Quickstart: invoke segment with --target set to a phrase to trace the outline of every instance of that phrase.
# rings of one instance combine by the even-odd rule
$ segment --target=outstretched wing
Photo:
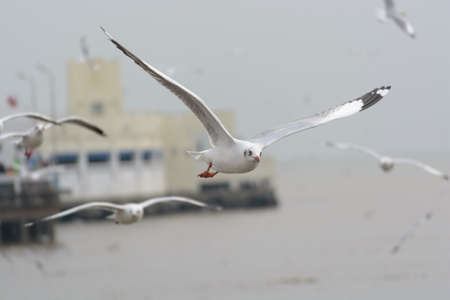
[[[410,37],[415,38],[416,35],[415,30],[411,23],[406,19],[406,17],[399,13],[394,13],[392,16],[393,21],[406,33],[410,36]]]
[[[1,119],[0,121],[4,122],[15,119],[24,117],[25,118],[30,118],[35,120],[40,121],[47,123],[51,123],[56,124],[56,121],[55,121],[49,117],[46,116],[42,114],[35,113],[31,113],[27,112],[29,113],[20,113],[7,116]]]
[[[394,8],[395,7],[394,2],[393,0],[384,0],[385,4],[386,10],[390,10]]]
[[[340,143],[328,141],[324,144],[327,146],[342,150],[356,150],[362,152],[363,152],[372,156],[378,160],[380,160],[382,156],[374,150],[364,146],[348,143]]]
[[[431,174],[439,177],[445,180],[449,180],[449,176],[446,174],[420,161],[412,159],[406,158],[394,158],[393,161],[398,164],[407,164],[412,165],[418,167]]]
[[[201,122],[207,131],[211,142],[214,145],[228,145],[234,143],[234,139],[226,129],[215,114],[209,109],[202,99],[186,88],[177,82],[139,58],[114,39],[102,26],[101,28],[112,43],[127,56],[130,58],[145,71],[161,84],[181,99],[186,106],[192,111]]]
[[[222,208],[219,206],[212,206],[196,200],[190,198],[175,196],[169,196],[167,197],[163,197],[153,198],[145,201],[140,204],[143,208],[159,203],[166,202],[179,202],[186,203],[201,207],[219,210]]]
[[[90,203],[84,204],[71,208],[50,216],[48,216],[39,220],[40,221],[48,221],[63,217],[83,210],[95,208],[114,212],[123,208],[119,205],[113,204],[114,203],[102,202],[92,202]],[[25,226],[26,227],[32,226],[36,222],[29,222],[31,223],[26,223]]]
[[[68,117],[61,119],[57,120],[56,123],[58,125],[68,124],[72,124],[80,126],[92,131],[99,135],[104,136],[106,136],[105,132],[99,127],[92,123],[82,118],[78,117],[70,116],[72,117]],[[45,129],[48,129],[54,125],[50,123],[46,125]]]
[[[304,119],[297,120],[266,131],[250,139],[250,141],[259,144],[264,148],[281,139],[295,133],[327,123],[334,120],[347,117],[357,113],[370,107],[382,99],[390,90],[391,86],[382,86],[384,87],[377,88],[354,100],[352,100],[336,107]]]
[[[8,133],[0,135],[0,140],[2,140],[12,138],[20,138],[27,135],[27,132],[20,132],[22,133],[14,132],[16,133],[12,132],[14,133]]]
[[[397,242],[391,250],[391,253],[394,254],[398,253],[400,249],[406,241],[412,238],[420,226],[425,222],[431,220],[432,216],[432,212],[429,212],[422,216],[417,220],[412,225],[406,233],[402,235],[398,242]]]

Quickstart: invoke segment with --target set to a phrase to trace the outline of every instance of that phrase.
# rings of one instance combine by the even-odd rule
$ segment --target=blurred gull
[[[25,168],[21,168],[21,174],[20,174],[23,179],[25,179],[33,181],[37,181],[43,178],[44,177],[58,173],[62,173],[67,169],[63,166],[48,166],[32,171],[30,171]]]
[[[384,0],[385,4],[385,8],[380,8],[377,13],[378,20],[384,23],[388,18],[392,19],[401,29],[403,31],[408,34],[411,38],[415,38],[416,34],[414,29],[412,25],[406,18],[406,14],[403,12],[399,12],[396,8],[393,0]]]
[[[375,158],[379,161],[381,169],[385,172],[389,172],[394,168],[395,164],[403,164],[412,165],[418,167],[431,174],[439,177],[445,180],[449,180],[449,176],[446,174],[426,164],[419,161],[407,158],[394,158],[382,155],[371,149],[367,147],[349,143],[339,143],[327,141],[325,144],[330,147],[336,148],[342,150],[355,150],[366,153]]]
[[[7,116],[0,119],[0,135],[3,131],[4,127],[4,123],[11,120],[19,118],[28,118],[48,123],[55,123],[57,122],[51,119],[51,118],[41,114],[37,113],[28,112],[26,113],[20,113]]]
[[[59,120],[53,121],[53,123],[38,124],[33,127],[27,131],[23,132],[19,132],[7,133],[0,136],[0,140],[12,138],[16,139],[15,143],[20,146],[25,147],[25,155],[27,159],[31,157],[33,150],[37,148],[42,144],[43,140],[43,132],[49,129],[55,125],[72,124],[80,126],[92,131],[101,136],[106,136],[103,130],[95,125],[81,118],[77,117],[68,117]]]
[[[408,240],[413,237],[415,233],[422,224],[430,220],[431,220],[432,216],[433,216],[432,212],[428,212],[423,216],[418,219],[411,227],[400,239],[395,246],[391,249],[391,253],[394,254],[398,253],[403,244]]]
[[[158,203],[172,202],[172,201],[191,204],[192,205],[216,210],[220,210],[222,208],[218,206],[211,206],[206,204],[189,198],[174,196],[170,196],[168,197],[162,197],[150,199],[140,203],[130,203],[121,205],[107,202],[93,202],[81,205],[68,209],[56,214],[43,218],[39,222],[52,220],[66,216],[87,209],[99,209],[114,212],[109,218],[114,220],[116,224],[131,224],[140,221],[143,217],[145,208]],[[25,223],[25,227],[33,226],[36,222]]]
[[[88,46],[87,44],[87,40],[86,36],[82,36],[80,40],[80,46],[81,50],[82,60],[83,61],[87,63],[91,69],[95,71],[98,70],[98,67],[93,60],[90,55],[90,51]]]
[[[281,139],[298,132],[338,119],[350,116],[368,108],[383,98],[390,91],[390,86],[377,88],[360,97],[318,114],[283,125],[266,131],[248,140],[239,140],[231,135],[213,112],[207,106],[203,100],[192,92],[139,58],[114,39],[105,29],[101,28],[113,44],[160,83],[181,99],[188,108],[196,115],[207,131],[212,148],[199,152],[187,151],[193,158],[205,162],[208,166],[207,170],[197,176],[205,178],[214,177],[218,172],[227,173],[244,173],[254,170],[258,165],[264,148]],[[216,172],[210,172],[212,167]]]

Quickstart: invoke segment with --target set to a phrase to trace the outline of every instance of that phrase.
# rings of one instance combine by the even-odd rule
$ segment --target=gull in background
[[[149,199],[140,203],[116,204],[108,202],[93,202],[77,206],[47,217],[40,219],[38,222],[48,221],[63,217],[83,210],[92,209],[98,209],[113,212],[109,219],[113,219],[116,224],[131,224],[140,221],[144,215],[144,209],[149,206],[154,205],[158,203],[175,202],[187,203],[192,205],[215,210],[221,210],[221,206],[211,206],[199,201],[184,197],[171,196],[167,197],[162,197]],[[25,223],[25,227],[33,226],[36,222]]]
[[[98,69],[98,67],[93,60],[90,55],[90,50],[87,43],[87,39],[86,36],[82,36],[80,39],[80,46],[82,58],[82,61],[86,62],[91,69],[95,71],[99,70]]]
[[[25,149],[25,156],[29,159],[32,154],[34,149],[38,148],[43,142],[43,132],[49,129],[55,125],[74,124],[85,128],[97,134],[102,136],[106,136],[103,130],[95,125],[81,118],[77,117],[68,117],[59,120],[53,121],[50,123],[40,123],[36,125],[27,131],[23,132],[17,132],[7,133],[0,136],[0,140],[7,139],[16,139],[15,143]]]
[[[20,177],[26,180],[37,181],[43,178],[44,177],[55,174],[64,172],[67,169],[63,166],[48,166],[32,171],[30,171],[25,168],[24,167],[20,169]]]
[[[382,155],[371,149],[367,147],[349,143],[339,143],[328,141],[325,144],[326,146],[342,150],[356,150],[368,154],[378,160],[380,164],[380,168],[385,172],[388,172],[392,170],[396,164],[403,164],[412,165],[422,169],[427,172],[433,175],[441,178],[445,180],[449,180],[449,176],[446,174],[422,162],[413,159],[405,158],[394,158]]]
[[[411,38],[415,38],[416,34],[414,29],[412,25],[406,18],[406,13],[398,11],[395,5],[393,0],[384,0],[385,8],[380,8],[377,12],[377,17],[380,22],[385,23],[388,18],[393,20],[400,28],[403,31],[408,34]]]
[[[383,98],[390,90],[390,85],[374,89],[360,97],[328,110],[306,118],[294,121],[266,131],[247,140],[238,139],[232,136],[213,112],[208,107],[203,100],[192,92],[139,58],[114,39],[102,26],[101,28],[114,45],[156,80],[181,99],[186,106],[196,115],[207,131],[212,148],[199,152],[187,151],[194,159],[204,161],[208,166],[207,170],[197,176],[205,178],[214,177],[218,172],[227,173],[245,173],[253,170],[258,166],[264,149],[280,139],[301,131],[338,119],[350,116],[370,107]],[[209,172],[213,168],[216,172]]]
[[[394,246],[391,250],[391,254],[395,254],[399,252],[400,249],[406,241],[412,238],[413,238],[415,233],[422,224],[426,222],[431,220],[433,214],[432,212],[428,212],[423,216],[420,217],[411,227],[400,239]]]
[[[42,114],[30,112],[25,112],[27,113],[20,113],[7,116],[4,117],[0,119],[0,134],[3,133],[4,128],[4,124],[8,121],[13,120],[19,118],[28,118],[43,122],[56,124],[56,121]]]

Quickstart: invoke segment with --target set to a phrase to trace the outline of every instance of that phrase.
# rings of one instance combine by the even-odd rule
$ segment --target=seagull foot
[[[197,175],[199,176],[197,177],[206,178],[211,178],[213,177],[218,173],[220,172],[213,172],[206,171]]]
[[[26,151],[25,152],[25,156],[28,161],[32,155],[32,151],[28,150]]]

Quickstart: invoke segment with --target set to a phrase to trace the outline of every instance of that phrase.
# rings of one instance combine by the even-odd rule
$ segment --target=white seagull
[[[54,174],[59,173],[66,171],[66,168],[63,166],[48,166],[32,171],[30,171],[25,168],[21,168],[20,171],[20,176],[24,179],[30,180],[33,181],[37,181],[44,177]]]
[[[384,23],[388,18],[393,20],[401,29],[403,31],[408,34],[411,38],[415,38],[416,34],[414,29],[412,25],[406,18],[406,14],[403,12],[399,12],[396,8],[393,0],[384,0],[385,4],[385,8],[380,8],[378,11],[377,16],[379,20]]]
[[[154,204],[174,201],[175,202],[187,203],[192,205],[215,210],[221,210],[221,206],[211,206],[201,202],[186,197],[170,196],[168,197],[162,197],[150,199],[139,203],[117,204],[106,202],[93,202],[77,206],[47,217],[40,219],[38,222],[54,220],[86,209],[98,209],[113,212],[113,214],[107,218],[114,220],[116,224],[131,224],[140,221],[143,217],[145,208]],[[36,223],[36,222],[25,223],[25,227],[29,227]]]
[[[243,173],[251,171],[257,167],[264,149],[279,140],[293,134],[328,122],[337,119],[347,117],[372,106],[384,97],[390,91],[390,86],[377,88],[354,100],[349,101],[336,107],[309,117],[291,122],[264,132],[247,140],[237,139],[231,135],[213,112],[207,106],[203,100],[192,92],[139,58],[114,39],[105,29],[101,27],[111,42],[120,50],[159,82],[182,100],[201,122],[207,131],[212,148],[199,152],[187,151],[193,158],[205,162],[208,166],[207,170],[197,176],[205,178],[214,177],[218,172],[227,173]],[[212,167],[216,172],[210,172]]]
[[[20,113],[7,116],[4,117],[0,119],[0,134],[3,132],[4,128],[4,124],[8,121],[19,118],[28,118],[48,123],[55,123],[56,125],[56,121],[52,120],[51,118],[41,114],[37,113],[29,112],[25,112],[27,113]]]
[[[23,132],[19,132],[7,133],[0,136],[0,140],[12,138],[16,139],[15,143],[20,146],[25,147],[25,156],[29,159],[32,154],[34,149],[38,148],[43,142],[43,132],[49,129],[55,125],[74,124],[85,128],[92,131],[101,136],[106,136],[103,130],[95,125],[79,117],[68,117],[61,119],[57,120],[52,123],[40,123],[36,125],[27,131]]]
[[[400,239],[394,246],[391,250],[391,254],[395,254],[399,252],[400,249],[406,241],[413,237],[415,233],[422,224],[426,222],[431,220],[433,213],[428,211],[425,215],[420,217],[411,227]]]
[[[379,161],[380,167],[384,172],[388,172],[392,170],[396,164],[403,164],[412,165],[422,169],[427,172],[435,176],[437,176],[445,180],[449,180],[449,176],[446,174],[422,162],[413,159],[405,158],[394,158],[382,155],[371,149],[367,147],[349,143],[339,143],[327,141],[325,144],[330,147],[336,148],[342,150],[356,150],[368,154],[373,157]]]

